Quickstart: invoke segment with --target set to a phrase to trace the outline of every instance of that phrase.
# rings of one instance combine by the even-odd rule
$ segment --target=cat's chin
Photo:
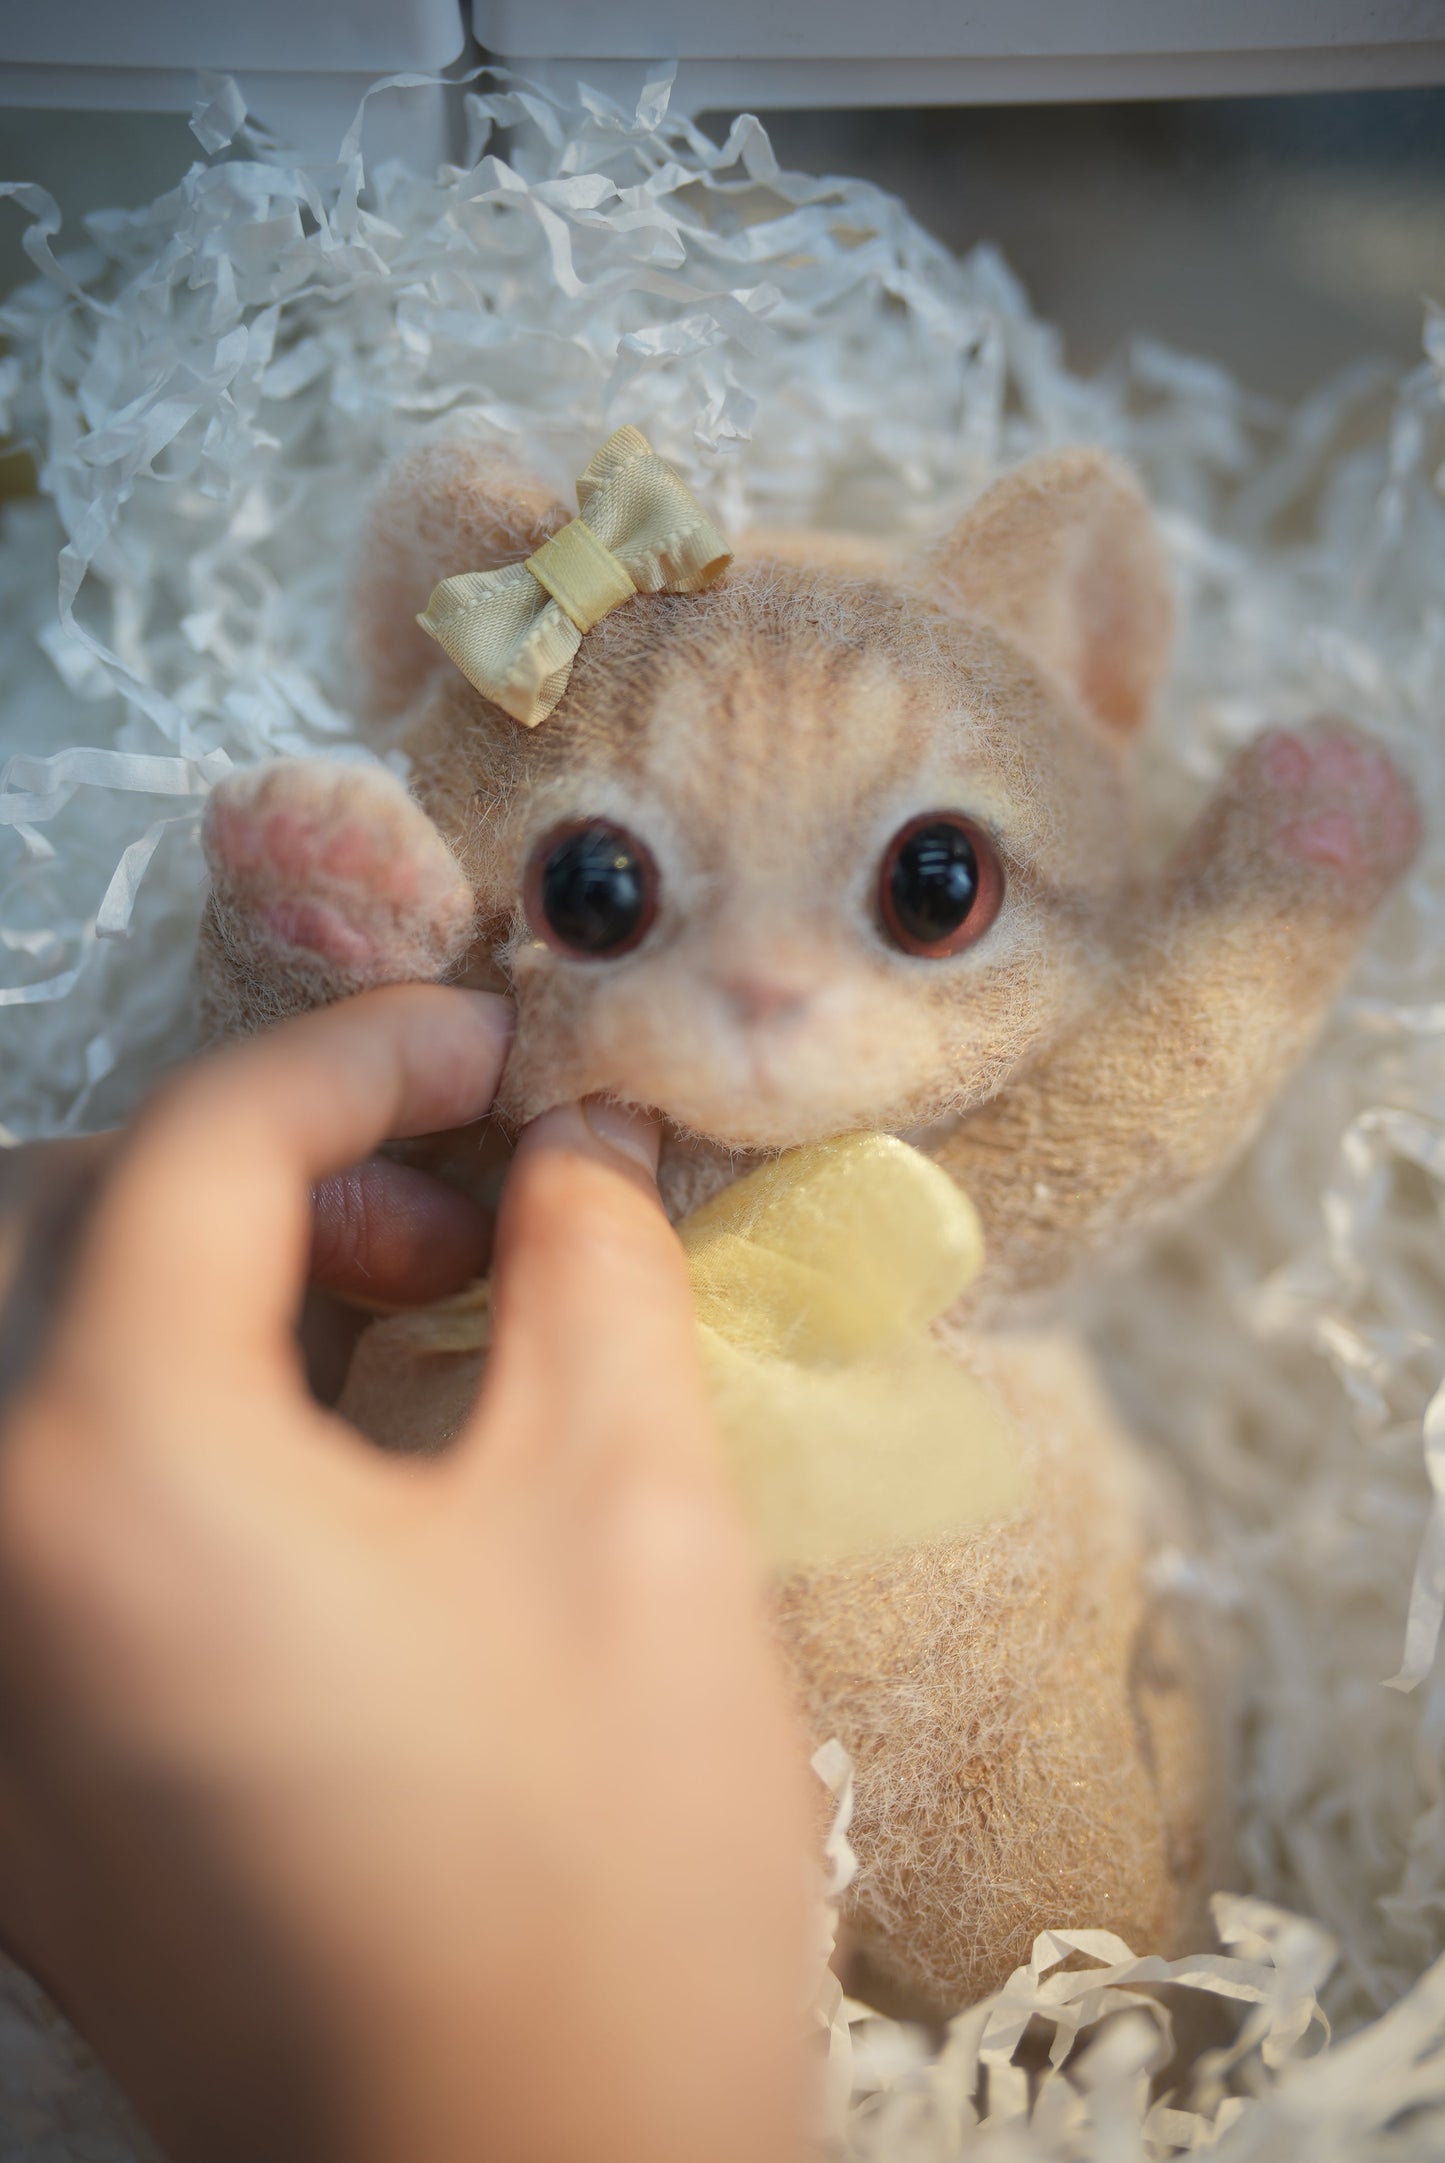
[[[852,1120],[811,1131],[791,1131],[785,1140],[759,1143],[750,1139],[702,1134],[668,1120],[665,1124],[658,1178],[668,1217],[675,1223],[761,1163],[772,1160],[786,1149],[866,1127],[871,1131],[896,1132],[900,1138],[924,1146],[954,1122],[951,1117],[926,1126],[894,1127],[878,1121]]]
[[[777,1151],[743,1151],[667,1127],[664,1134],[657,1178],[666,1213],[674,1223],[679,1221]]]
[[[758,1115],[753,1107],[746,1119],[689,1116],[666,1102],[662,1107],[666,1130],[683,1144],[736,1161],[776,1156],[782,1151],[862,1129],[875,1130],[888,1122],[850,1109],[829,1113]]]

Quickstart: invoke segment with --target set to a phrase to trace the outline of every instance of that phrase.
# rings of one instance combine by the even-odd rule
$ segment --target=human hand
[[[159,1093],[109,1167],[47,1350],[0,1435],[0,1933],[93,2041],[175,2158],[434,2163],[795,2157],[801,2148],[807,1948],[806,1795],[753,1564],[721,1481],[700,1382],[687,1278],[649,1177],[656,1133],[567,1106],[522,1136],[497,1227],[494,1354],[478,1412],[450,1454],[430,1461],[382,1457],[305,1394],[292,1329],[310,1249],[309,1188],[393,1136],[456,1126],[486,1110],[505,1050],[495,1000],[411,986],[326,1009],[201,1065]]]
[[[492,1227],[489,1217],[470,1197],[420,1165],[373,1156],[317,1182],[312,1195],[313,1232],[308,1270],[310,1289],[299,1319],[299,1335],[313,1385],[326,1402],[335,1400],[368,1306],[420,1304],[456,1291],[485,1271],[490,1260]],[[115,1129],[91,1135],[0,1148],[0,1410],[33,1364],[65,1285],[89,1209],[123,1134]]]

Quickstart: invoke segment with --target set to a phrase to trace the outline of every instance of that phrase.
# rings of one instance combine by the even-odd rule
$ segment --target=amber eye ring
[[[878,912],[885,935],[902,952],[920,958],[940,959],[956,955],[976,943],[996,920],[1004,898],[1005,880],[997,849],[985,830],[960,812],[928,811],[908,821],[893,837],[884,852],[878,879]]]
[[[644,843],[620,825],[601,819],[578,819],[554,828],[537,843],[529,858],[523,884],[523,906],[532,931],[554,950],[577,960],[604,961],[620,958],[641,944],[656,918],[660,883],[655,861]]]

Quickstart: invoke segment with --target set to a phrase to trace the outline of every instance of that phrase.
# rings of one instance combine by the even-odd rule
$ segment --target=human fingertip
[[[460,1004],[456,1010],[468,1016],[472,1025],[483,1035],[491,1047],[503,1049],[508,1048],[515,1031],[515,1007],[510,999],[498,993],[464,987],[448,987],[448,998]]]
[[[468,1125],[490,1112],[515,1032],[512,1001],[495,993],[462,987],[407,985],[362,995],[354,1004],[358,1010],[385,1008],[384,1035],[399,1053],[406,1078],[404,1108],[390,1130],[393,1138]]]
[[[523,1159],[545,1151],[563,1151],[624,1171],[633,1180],[640,1172],[650,1186],[655,1180],[661,1137],[661,1123],[654,1115],[609,1099],[593,1097],[551,1108],[525,1127],[518,1139],[516,1157]]]
[[[481,1038],[493,1060],[506,1052],[515,1031],[515,1009],[512,1000],[503,994],[456,985],[404,982],[364,992],[330,1010],[370,1014],[404,1015],[409,1034],[417,1029]]]
[[[605,1148],[619,1154],[642,1168],[652,1180],[656,1178],[661,1142],[661,1120],[650,1112],[603,1097],[587,1097],[580,1102],[581,1113],[594,1138]]]

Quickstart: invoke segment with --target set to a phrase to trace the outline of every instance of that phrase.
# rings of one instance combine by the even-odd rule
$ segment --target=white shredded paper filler
[[[202,886],[195,822],[208,786],[230,766],[281,753],[372,758],[352,733],[337,603],[360,504],[387,459],[424,437],[466,430],[525,446],[562,493],[610,428],[636,421],[732,526],[805,523],[904,534],[936,527],[1021,455],[1084,439],[1125,452],[1160,508],[1182,606],[1178,658],[1145,766],[1156,843],[1177,832],[1232,749],[1262,726],[1332,709],[1376,732],[1416,779],[1430,840],[1319,1046],[1227,1190],[1096,1303],[1094,1334],[1137,1430],[1181,1469],[1194,1495],[1199,1579],[1246,1641],[1243,1893],[1217,1901],[1219,1944],[1173,1964],[1139,1957],[1103,1931],[1046,1934],[1003,1991],[936,2040],[863,2011],[820,1980],[828,2150],[844,2159],[1143,2159],[1190,2153],[1351,2163],[1445,2153],[1445,1691],[1435,1653],[1445,1595],[1445,400],[1445,316],[1428,313],[1422,364],[1403,378],[1365,364],[1290,410],[1251,397],[1218,367],[1138,337],[1096,378],[1078,378],[996,253],[956,260],[872,185],[779,172],[760,124],[741,119],[720,147],[669,112],[666,79],[648,82],[633,113],[585,91],[571,107],[513,85],[468,97],[469,154],[433,176],[364,162],[364,110],[332,162],[299,162],[247,120],[232,82],[204,77],[192,126],[208,157],[151,207],[93,216],[71,237],[41,189],[11,186],[38,277],[0,309],[0,416],[38,456],[42,498],[7,505],[0,534],[5,748],[0,784],[0,1057],[10,1138],[70,1132],[116,1118],[190,1042],[189,962]],[[0,2157],[126,2163],[149,2153],[111,2088],[27,1982],[0,1975]],[[847,1881],[848,1766],[835,1746],[817,1765],[840,1805],[828,1862],[832,1898]],[[1182,2047],[1200,1999],[1233,2009],[1233,2042]]]

